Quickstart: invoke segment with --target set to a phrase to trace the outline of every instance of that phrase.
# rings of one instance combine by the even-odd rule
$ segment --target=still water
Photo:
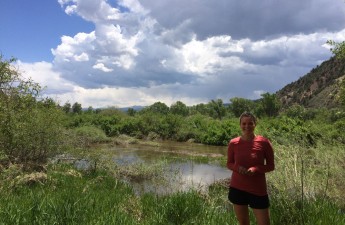
[[[193,188],[200,190],[207,190],[208,186],[213,183],[230,177],[231,173],[224,164],[227,151],[227,146],[210,146],[192,143],[166,142],[160,142],[158,146],[142,145],[134,145],[109,147],[105,150],[110,151],[115,163],[119,165],[131,165],[137,163],[152,164],[163,158],[175,158],[165,165],[165,182],[154,182],[151,180],[143,180],[134,182],[130,182],[134,189],[138,194],[148,192],[154,192],[160,194],[169,193],[177,191],[184,191]],[[192,156],[200,156],[210,158],[209,163],[201,163],[194,160]]]

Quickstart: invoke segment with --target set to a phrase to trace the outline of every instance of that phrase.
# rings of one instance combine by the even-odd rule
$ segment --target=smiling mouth
[[[243,131],[250,132],[254,130],[251,129],[243,129]]]

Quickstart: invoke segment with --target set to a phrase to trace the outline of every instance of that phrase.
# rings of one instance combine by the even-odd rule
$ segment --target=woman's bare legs
[[[268,208],[266,209],[252,209],[256,219],[257,223],[257,225],[270,225],[269,213],[269,209]]]
[[[237,220],[239,221],[239,225],[250,225],[249,214],[249,210],[247,205],[241,205],[233,204],[234,209]]]

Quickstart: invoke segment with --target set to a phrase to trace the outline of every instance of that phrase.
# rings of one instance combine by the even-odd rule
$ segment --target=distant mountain
[[[277,97],[279,98],[284,108],[288,107],[295,104],[301,105],[308,108],[320,108],[324,107],[329,108],[334,108],[339,106],[339,102],[338,102],[336,97],[339,93],[340,87],[340,81],[345,78],[345,60],[340,60],[333,57],[328,60],[324,62],[296,81],[289,84],[280,90],[276,92]]]
[[[143,109],[144,108],[146,107],[144,106],[133,106],[129,107],[126,107],[118,108],[122,111],[126,111],[124,112],[129,111],[127,110],[131,108],[134,109],[135,111],[139,111]]]

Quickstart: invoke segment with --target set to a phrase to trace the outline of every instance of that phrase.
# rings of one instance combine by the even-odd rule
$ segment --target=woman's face
[[[256,126],[254,120],[250,117],[245,117],[247,116],[243,117],[242,116],[240,123],[240,127],[242,131],[242,134],[245,135],[252,135],[254,134],[255,126]]]

